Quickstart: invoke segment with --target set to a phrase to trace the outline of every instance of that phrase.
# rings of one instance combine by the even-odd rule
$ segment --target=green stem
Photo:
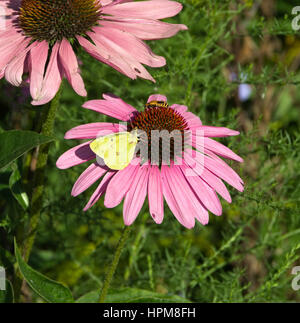
[[[104,303],[105,299],[111,283],[114,274],[118,264],[120,256],[131,230],[131,226],[126,226],[123,230],[122,234],[118,243],[117,248],[114,255],[113,260],[110,266],[106,275],[103,287],[100,295],[99,302],[100,303]]]
[[[43,203],[44,180],[48,157],[48,153],[50,144],[40,145],[38,151],[37,162],[33,180],[30,213],[30,218],[28,228],[24,229],[25,228],[20,229],[17,235],[18,237],[19,243],[22,243],[22,254],[26,261],[28,261],[34,242],[38,225],[41,210]],[[41,129],[40,133],[47,136],[52,136],[55,117],[59,102],[61,92],[61,88],[52,101],[44,107],[40,121]],[[15,301],[19,302],[20,295],[23,281],[23,277],[18,269],[15,274],[14,287]],[[33,157],[36,154],[32,154]]]
[[[23,255],[26,261],[28,261],[34,242],[36,234],[41,211],[43,203],[44,182],[45,174],[45,170],[47,165],[50,144],[51,143],[39,146],[36,168],[34,175],[33,184],[31,203],[30,217],[29,226],[23,247]],[[48,136],[52,136],[55,118],[57,109],[58,109],[61,92],[61,88],[54,98],[45,108],[43,112],[41,125],[41,134]]]

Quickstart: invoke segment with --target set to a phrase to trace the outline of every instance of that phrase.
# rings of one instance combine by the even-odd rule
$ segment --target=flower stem
[[[100,295],[99,302],[100,303],[104,303],[105,299],[111,283],[114,274],[118,264],[121,253],[124,247],[125,243],[129,236],[131,230],[131,226],[126,226],[123,230],[122,234],[118,243],[117,248],[114,255],[113,260],[110,266],[106,275],[103,287]]]
[[[25,237],[25,241],[23,245],[23,255],[26,261],[28,261],[34,242],[36,234],[41,211],[43,203],[44,182],[45,174],[45,170],[47,165],[50,143],[39,146],[38,153],[35,174],[34,172],[33,187],[31,201],[30,219],[29,224],[28,233]],[[61,88],[51,102],[45,107],[42,115],[41,124],[41,131],[40,133],[46,136],[52,136],[55,118],[57,109],[58,109],[61,92]]]

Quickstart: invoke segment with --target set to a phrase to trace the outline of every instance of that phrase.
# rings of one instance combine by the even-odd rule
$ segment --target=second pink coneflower
[[[23,74],[30,76],[26,79],[30,84],[30,90],[34,105],[44,104],[50,101],[56,94],[60,86],[62,78],[66,77],[73,88],[79,95],[86,96],[86,90],[78,66],[78,62],[72,46],[76,43],[95,58],[133,79],[139,77],[153,81],[152,77],[142,64],[152,67],[160,67],[166,64],[164,57],[155,55],[143,41],[171,37],[181,30],[187,29],[185,25],[161,22],[160,19],[174,16],[181,11],[182,5],[177,2],[165,0],[138,1],[122,0],[53,0],[49,1],[39,0],[0,0],[0,53],[0,78],[5,77],[12,85],[19,86],[23,81]]]

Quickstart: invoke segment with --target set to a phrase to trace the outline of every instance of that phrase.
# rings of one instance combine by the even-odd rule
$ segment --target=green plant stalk
[[[22,254],[26,262],[28,261],[34,242],[39,220],[43,201],[44,181],[44,175],[48,159],[48,153],[50,144],[51,143],[39,146],[36,168],[33,180],[30,213],[30,218],[28,228],[20,228],[17,233],[17,237],[22,246]],[[61,91],[61,87],[60,89],[52,101],[44,107],[40,121],[41,127],[40,133],[48,136],[52,136],[54,123],[57,109],[58,108]],[[14,289],[15,301],[19,303],[20,294],[23,282],[23,278],[19,270],[16,270],[15,277],[13,285]]]
[[[106,275],[103,287],[100,295],[99,302],[100,303],[104,303],[108,291],[114,274],[116,269],[119,262],[120,256],[126,242],[129,236],[131,230],[131,226],[126,226],[123,230],[122,234],[119,241],[111,264]]]
[[[36,234],[41,211],[43,203],[44,182],[45,174],[45,170],[47,165],[50,144],[51,143],[39,146],[36,168],[34,175],[33,187],[31,200],[30,219],[29,224],[28,233],[25,237],[25,240],[23,244],[23,249],[22,251],[25,261],[28,261],[34,242]],[[61,92],[61,88],[52,101],[46,106],[42,116],[41,129],[41,134],[48,136],[52,136],[55,118],[57,109],[58,109]]]

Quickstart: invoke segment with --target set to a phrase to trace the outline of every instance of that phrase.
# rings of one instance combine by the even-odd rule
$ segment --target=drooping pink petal
[[[172,37],[176,34],[181,30],[185,30],[189,29],[183,24],[172,24],[151,19],[145,19],[123,18],[117,18],[109,16],[103,16],[104,20],[101,20],[101,25],[106,27],[110,27],[117,28],[132,34],[139,38],[143,40],[152,40]]]
[[[114,64],[118,65],[124,72],[127,76],[133,79],[139,77],[150,80],[154,82],[156,81],[153,78],[140,62],[135,58],[133,54],[129,52],[113,40],[108,37],[108,33],[105,32],[105,28],[101,27],[102,31],[97,33],[91,32],[87,32],[87,34],[94,42],[97,47],[103,48],[108,51],[110,56],[109,60],[113,60]]]
[[[197,197],[191,187],[186,180],[186,178],[184,177],[180,166],[174,165],[176,166],[171,166],[173,169],[173,175],[172,179],[174,184],[172,188],[174,193],[177,189],[178,190],[177,194],[185,194],[185,198],[189,202],[185,204],[189,205],[190,215],[193,216],[197,219],[205,226],[208,222],[209,218],[207,209]]]
[[[216,215],[221,215],[222,213],[222,207],[220,202],[214,190],[205,182],[198,176],[186,176],[186,170],[188,167],[184,165],[183,164],[180,168],[188,183],[189,183],[195,194],[204,206],[210,211]]]
[[[226,162],[213,152],[209,150],[205,150],[205,154],[209,157],[206,158],[210,158],[214,161],[215,161],[230,172],[232,177],[237,181],[243,185],[244,185],[244,183],[240,176],[236,173],[234,169],[229,166]]]
[[[10,26],[0,31],[0,47],[1,51],[8,45],[16,45],[15,42],[25,40],[25,37],[17,31],[15,27],[14,27],[11,22]]]
[[[137,173],[136,173],[131,186],[129,190],[126,194],[124,202],[123,211],[124,225],[131,225],[134,221],[139,213],[144,203],[146,197],[147,191],[147,186],[149,173],[148,170],[148,165],[144,165],[139,167]]]
[[[202,179],[221,196],[228,202],[230,203],[232,202],[230,194],[227,189],[225,185],[220,178],[219,178],[207,169],[205,169],[205,168],[198,173],[196,167],[192,166],[192,168],[189,166],[191,171],[195,172],[198,176]],[[184,161],[180,164],[186,165],[193,165],[194,160],[189,154],[185,154],[184,157]]]
[[[78,62],[75,54],[69,41],[64,38],[61,43],[59,51],[59,58],[64,72],[70,84],[73,88],[76,93],[81,96],[87,96],[87,93],[85,89],[84,83],[81,76],[79,71]]]
[[[84,124],[71,129],[66,133],[64,138],[67,139],[91,139],[96,138],[102,135],[119,132],[126,131],[126,128],[127,129],[125,125],[119,124],[99,122],[100,123],[94,123]]]
[[[206,137],[198,141],[196,136],[192,136],[192,141],[193,147],[201,151],[204,149],[204,152],[207,153],[207,149],[213,152],[214,153],[219,155],[225,158],[231,159],[239,162],[243,162],[243,159],[232,151],[232,150],[220,143],[211,139]]]
[[[114,5],[115,6],[107,6],[101,9],[102,13],[115,16],[116,18],[120,17],[124,17],[126,18],[130,17],[134,18],[157,19],[161,19],[170,17],[174,16],[179,13],[182,9],[182,5],[177,2],[165,0],[154,0],[150,1],[146,1],[132,2]]]
[[[109,208],[112,208],[120,204],[125,195],[128,191],[131,186],[132,186],[133,180],[136,175],[137,172],[140,167],[139,165],[133,165],[129,164],[126,168],[122,170],[117,172],[116,174],[110,182],[107,188],[105,196],[104,205]]]
[[[182,186],[181,182],[178,187],[176,183],[174,184],[173,180],[176,175],[173,168],[172,169],[168,166],[162,164],[161,169],[163,189],[163,194],[166,201],[170,209],[179,222],[184,226],[189,229],[193,228],[195,224],[194,213],[185,192],[183,192]]]
[[[224,162],[223,163],[220,161],[207,156],[202,157],[204,158],[199,158],[192,150],[187,149],[185,153],[185,155],[190,155],[194,161],[194,162],[199,163],[207,169],[222,179],[235,188],[240,191],[243,191],[243,186],[241,183],[242,181],[235,171]],[[188,164],[189,160],[185,156],[185,160]]]
[[[60,156],[56,163],[56,166],[61,169],[66,169],[76,165],[78,165],[85,162],[90,160],[96,158],[96,156],[92,151],[89,146],[91,142],[91,141],[84,143],[76,146],[70,149]]]
[[[105,192],[108,184],[111,179],[115,174],[117,172],[112,171],[112,172],[110,171],[106,173],[106,174],[99,185],[95,191],[92,195],[89,201],[84,208],[83,211],[86,211],[94,205]]]
[[[30,40],[24,39],[24,37],[18,37],[12,41],[6,42],[5,45],[1,46],[0,49],[1,54],[0,59],[0,71],[1,71],[6,68],[6,65],[18,54],[24,50],[27,46]]]
[[[96,161],[95,163],[91,164],[79,177],[73,186],[71,194],[73,196],[77,196],[87,189],[93,184],[107,172],[108,168],[100,166]]]
[[[160,101],[167,102],[167,97],[163,95],[158,94],[154,94],[150,96],[149,97],[147,101],[147,103],[151,102],[152,101]]]
[[[148,189],[148,193],[149,207],[150,214],[156,223],[158,224],[162,223],[164,215],[164,205],[163,198],[162,185],[161,176],[159,168],[155,165],[152,165],[149,169]]]
[[[49,48],[48,43],[45,41],[41,41],[43,42],[38,42],[36,47],[32,48],[29,55],[29,62],[30,84],[30,92],[33,99],[36,100],[40,96],[41,92],[44,74],[46,62],[47,60]]]
[[[165,65],[166,61],[164,57],[158,56],[153,53],[149,47],[145,43],[135,36],[129,33],[114,28],[106,27],[105,28],[101,27],[94,27],[93,30],[97,33],[101,34],[112,42],[114,42],[123,49],[131,56],[139,62],[146,65],[153,67],[160,67]]]
[[[83,108],[86,108],[112,117],[123,121],[128,121],[132,115],[133,113],[137,112],[137,110],[119,98],[108,95],[104,95],[105,100],[95,100],[87,101],[83,106]]]
[[[32,101],[32,105],[40,105],[45,104],[52,100],[58,91],[61,84],[62,79],[62,75],[58,65],[58,55],[60,44],[58,42],[53,46],[51,55],[45,76],[43,80],[41,90],[39,96]]]
[[[25,62],[27,55],[27,54],[30,50],[36,46],[36,44],[34,43],[30,45],[25,49],[15,56],[15,58],[10,61],[5,70],[5,77],[8,82],[15,86],[20,86],[23,80],[22,77],[24,72]]]
[[[121,73],[133,79],[135,78],[135,74],[127,63],[119,57],[115,57],[111,55],[107,49],[101,46],[96,46],[93,44],[88,40],[83,37],[79,36],[76,36],[77,39],[86,52],[90,54],[91,56],[104,63],[112,67]],[[94,37],[94,33],[92,33],[90,37],[96,44],[96,41],[92,38]]]

